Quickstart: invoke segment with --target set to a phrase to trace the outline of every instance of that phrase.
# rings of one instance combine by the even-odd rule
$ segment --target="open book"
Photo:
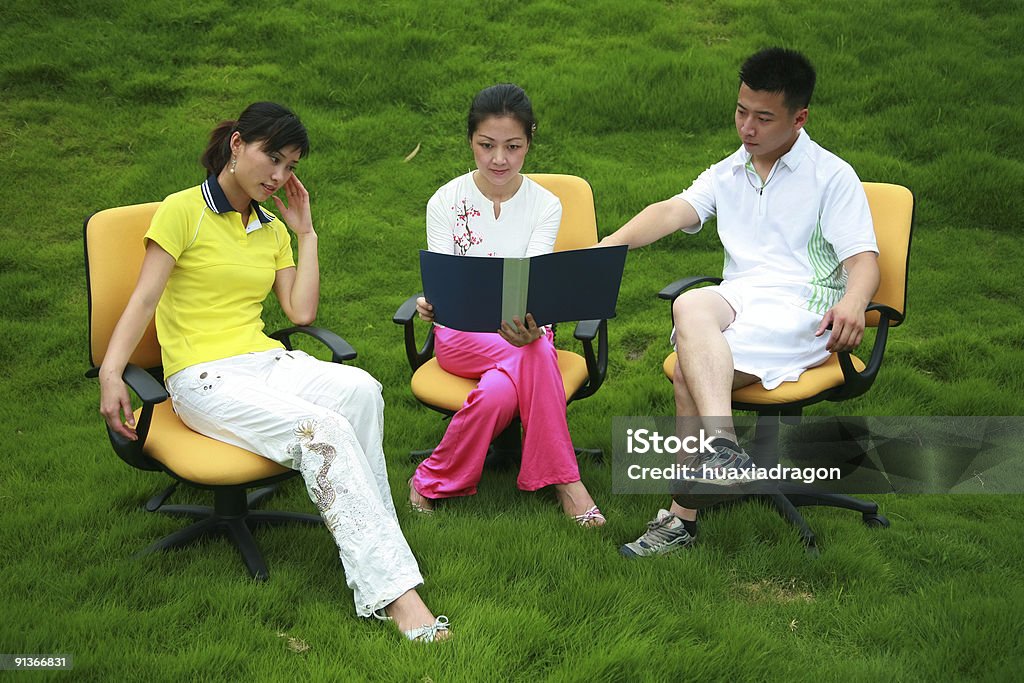
[[[496,332],[504,319],[510,323],[517,315],[525,326],[525,313],[530,312],[539,326],[556,322],[613,318],[627,250],[626,245],[562,251],[528,258],[469,257],[420,251],[421,274],[425,298],[433,305],[437,323],[462,331]]]

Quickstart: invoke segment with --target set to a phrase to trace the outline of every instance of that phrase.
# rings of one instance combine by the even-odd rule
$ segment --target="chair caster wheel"
[[[869,528],[888,528],[890,524],[889,520],[882,515],[876,513],[872,514],[865,513],[863,516],[863,521]]]

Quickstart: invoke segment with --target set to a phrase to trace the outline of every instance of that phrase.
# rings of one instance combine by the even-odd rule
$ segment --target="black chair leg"
[[[166,505],[159,508],[157,511],[163,514],[198,519],[203,519],[211,517],[214,512],[214,508],[207,506],[183,505]]]
[[[177,488],[179,482],[174,482],[165,489],[148,500],[145,504],[145,509],[150,512],[153,512],[159,509],[174,492]]]
[[[578,460],[582,456],[586,456],[593,462],[596,464],[604,464],[604,453],[602,449],[598,448],[589,448],[575,447],[574,449]]]
[[[410,462],[419,463],[428,458],[432,455],[434,449],[422,449],[418,450],[414,450],[410,452]]]
[[[235,518],[222,521],[221,525],[238,550],[252,578],[257,581],[265,581],[269,579],[269,572],[266,563],[244,518]]]
[[[218,531],[219,520],[214,517],[208,517],[183,529],[177,531],[159,540],[137,553],[136,556],[143,556],[158,551],[171,549],[187,545],[206,535]]]
[[[800,490],[794,490],[787,487],[784,492],[793,505],[798,507],[807,506],[818,506],[833,507],[860,512],[864,523],[871,527],[886,528],[890,526],[890,522],[885,516],[878,514],[878,507],[876,503],[862,500],[848,495]]]
[[[250,492],[246,496],[248,508],[252,509],[263,503],[277,492],[279,485],[275,484],[274,485],[263,487]]]
[[[488,451],[485,461],[485,468],[493,470],[501,470],[520,463],[522,454],[522,428],[520,420],[517,418],[494,439]]]
[[[780,514],[791,524],[796,528],[806,549],[809,554],[817,556],[819,552],[815,535],[804,518],[787,496],[780,493],[773,493],[766,497]]]

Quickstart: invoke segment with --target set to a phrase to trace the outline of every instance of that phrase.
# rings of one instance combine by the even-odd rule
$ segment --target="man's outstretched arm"
[[[600,246],[626,245],[631,249],[645,246],[675,231],[700,225],[699,215],[688,202],[676,196],[668,199],[649,205],[615,232],[600,241]]]

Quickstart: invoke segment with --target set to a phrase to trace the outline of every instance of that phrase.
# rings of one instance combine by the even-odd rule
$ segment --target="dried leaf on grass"
[[[404,158],[404,162],[408,162],[414,158],[419,152],[421,148],[421,144],[419,142],[414,149]]]
[[[307,642],[283,632],[278,632],[277,636],[286,640],[286,644],[289,650],[298,653],[303,653],[311,649]]]
[[[812,593],[798,586],[795,578],[790,578],[787,582],[782,582],[775,580],[761,580],[754,583],[741,584],[740,587],[749,601],[756,602],[765,602],[784,603],[801,602],[810,603],[815,599]]]

